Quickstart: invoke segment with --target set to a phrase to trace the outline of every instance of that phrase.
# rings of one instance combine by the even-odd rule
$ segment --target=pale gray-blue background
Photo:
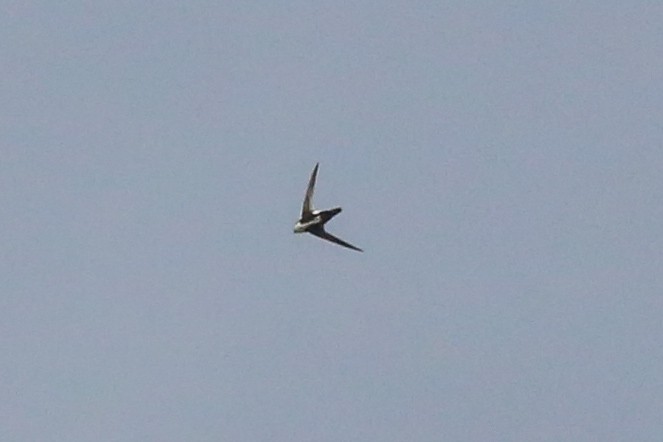
[[[661,441],[663,429],[663,4],[643,1],[527,2],[338,1],[142,2],[4,1],[0,18],[0,441]],[[367,250],[363,255],[292,231],[312,166],[320,160],[316,206],[343,206],[344,212],[329,224],[329,230]]]

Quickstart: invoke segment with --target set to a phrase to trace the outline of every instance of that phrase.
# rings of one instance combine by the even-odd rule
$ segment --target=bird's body
[[[295,225],[294,229],[294,233],[302,233],[307,232],[324,239],[354,250],[362,252],[363,250],[352,245],[336,237],[325,231],[324,226],[328,221],[343,210],[339,207],[327,210],[314,210],[312,202],[319,164],[319,162],[314,168],[310,178],[303,204],[300,218]]]

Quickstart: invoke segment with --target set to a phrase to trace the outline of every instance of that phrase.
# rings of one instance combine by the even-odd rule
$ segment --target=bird
[[[318,210],[314,209],[312,201],[319,165],[317,162],[310,176],[310,178],[303,203],[300,219],[296,223],[294,227],[294,233],[309,233],[323,239],[356,251],[363,252],[363,250],[336,237],[325,230],[324,225],[335,216],[342,211],[341,207],[325,210]]]

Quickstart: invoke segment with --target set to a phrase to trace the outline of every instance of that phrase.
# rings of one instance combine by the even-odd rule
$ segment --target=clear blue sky
[[[0,17],[0,441],[660,441],[663,432],[663,4],[643,1],[525,2],[332,1],[160,2],[6,1]],[[320,161],[316,206],[345,208],[329,225],[329,230],[366,250],[363,255],[293,231],[311,168]]]

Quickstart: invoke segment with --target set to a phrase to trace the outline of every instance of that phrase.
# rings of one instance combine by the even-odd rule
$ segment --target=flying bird
[[[294,233],[301,233],[308,232],[322,239],[330,241],[347,248],[361,252],[363,252],[363,250],[348,243],[336,237],[329,233],[324,229],[324,225],[335,216],[342,211],[342,207],[326,210],[318,210],[314,209],[312,202],[318,169],[320,163],[316,163],[309,181],[302,208],[301,216],[294,227]]]

